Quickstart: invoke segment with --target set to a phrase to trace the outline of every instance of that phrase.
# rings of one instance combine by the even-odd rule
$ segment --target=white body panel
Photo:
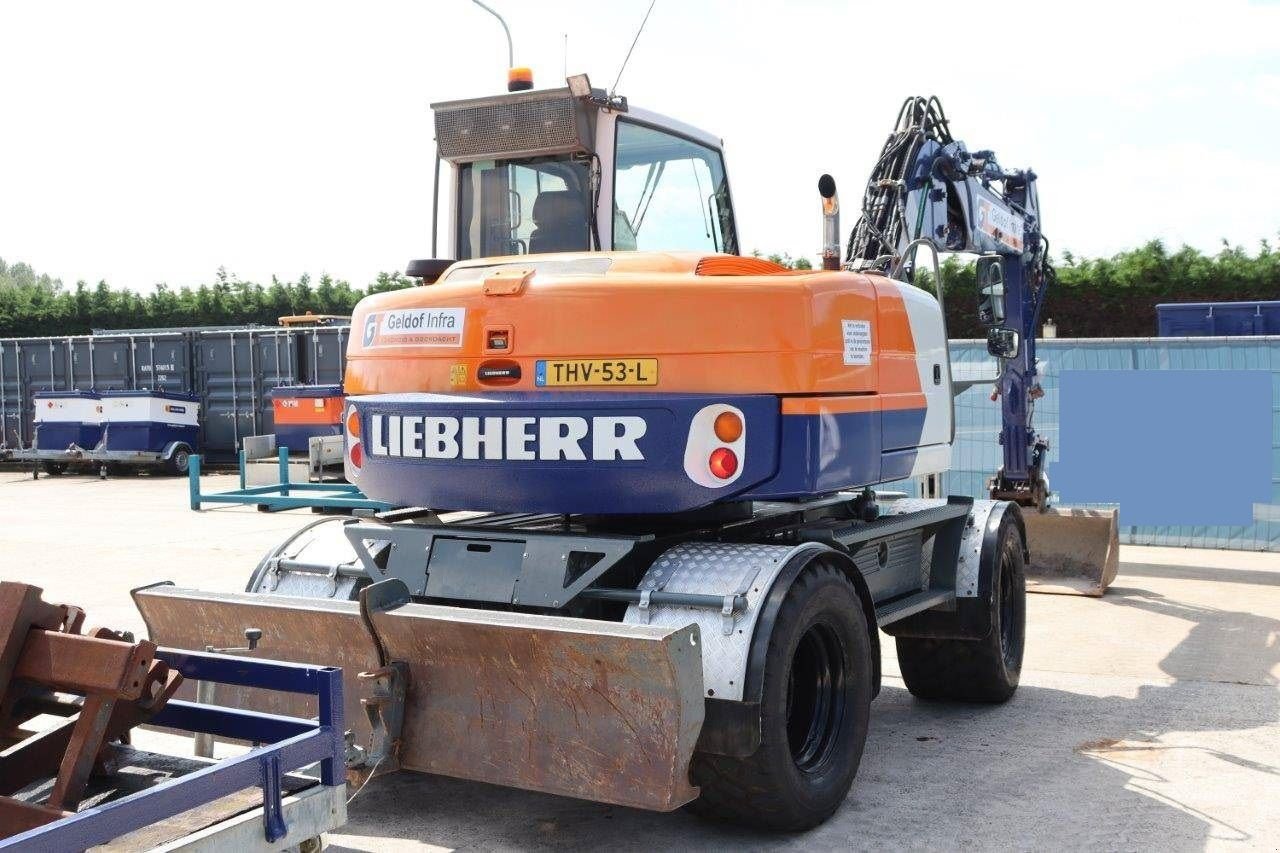
[[[927,408],[918,453],[911,472],[912,477],[939,473],[950,468],[953,432],[953,409],[949,357],[942,311],[936,299],[925,291],[912,285],[898,283],[907,313],[915,348],[920,387],[925,396]],[[935,382],[935,367],[939,374],[939,381]]]
[[[178,426],[196,426],[198,422],[199,403],[193,401],[169,399],[146,396],[110,397],[102,399],[105,423],[154,423]]]
[[[103,423],[102,401],[95,397],[68,396],[64,398],[52,397],[42,398],[35,400],[34,423],[80,423],[97,425]]]

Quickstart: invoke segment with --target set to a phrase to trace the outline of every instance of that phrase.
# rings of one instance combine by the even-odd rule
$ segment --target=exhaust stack
[[[834,178],[828,174],[823,174],[819,180],[818,189],[822,198],[823,220],[823,270],[836,270],[840,268],[841,250],[839,215],[839,205]]]

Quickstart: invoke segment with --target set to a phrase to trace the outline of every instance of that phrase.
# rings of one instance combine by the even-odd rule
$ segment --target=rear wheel
[[[1025,641],[1025,564],[1022,536],[1012,514],[1007,514],[1000,524],[988,603],[992,629],[980,640],[936,639],[901,637],[896,639],[899,666],[908,690],[916,697],[929,700],[954,700],[976,702],[1004,702],[1012,696],[1018,685]]]
[[[176,476],[184,475],[188,472],[190,461],[190,450],[184,446],[178,446],[165,464],[165,470],[170,474]]]
[[[765,657],[761,709],[761,746],[747,758],[705,754],[695,754],[692,775],[703,791],[692,807],[699,813],[738,824],[779,831],[800,831],[825,821],[845,800],[860,762],[867,733],[873,674],[868,624],[855,589],[844,573],[832,565],[814,564],[803,571],[793,583],[778,612]]]

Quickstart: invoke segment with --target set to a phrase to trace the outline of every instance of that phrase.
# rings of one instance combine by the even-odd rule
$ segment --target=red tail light
[[[712,452],[708,465],[713,475],[721,479],[729,479],[738,471],[738,458],[731,449],[721,447]]]

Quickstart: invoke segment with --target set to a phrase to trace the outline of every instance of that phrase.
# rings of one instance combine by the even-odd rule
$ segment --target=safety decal
[[[872,341],[870,321],[844,319],[842,323],[843,343],[843,364],[850,366],[862,366],[871,364]]]

